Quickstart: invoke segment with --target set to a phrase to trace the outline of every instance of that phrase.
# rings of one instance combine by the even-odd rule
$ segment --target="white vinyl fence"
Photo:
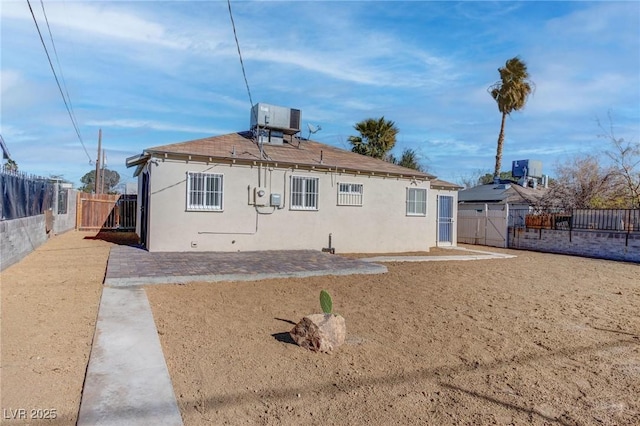
[[[508,206],[503,209],[497,210],[491,210],[486,208],[474,210],[458,210],[457,231],[457,239],[458,243],[472,244],[506,248],[507,247],[508,217]]]

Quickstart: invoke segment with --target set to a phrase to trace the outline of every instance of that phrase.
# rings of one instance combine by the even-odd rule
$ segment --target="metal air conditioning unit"
[[[535,160],[518,160],[512,162],[512,176],[517,178],[522,177],[527,177],[542,178],[542,162]]]
[[[271,105],[263,103],[257,103],[251,108],[250,128],[253,129],[258,126],[263,129],[276,130],[288,135],[292,135],[300,131],[301,113],[299,109],[295,109],[284,107]]]

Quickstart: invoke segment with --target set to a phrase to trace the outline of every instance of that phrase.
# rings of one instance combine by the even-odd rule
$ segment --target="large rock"
[[[291,331],[290,334],[294,341],[300,346],[314,351],[330,352],[345,342],[346,330],[345,321],[342,316],[334,314],[313,314],[304,317]]]

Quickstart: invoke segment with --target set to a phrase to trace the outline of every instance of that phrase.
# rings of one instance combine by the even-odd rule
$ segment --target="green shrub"
[[[325,314],[331,314],[332,312],[332,299],[328,292],[325,290],[321,290],[320,295],[320,303],[322,310]]]

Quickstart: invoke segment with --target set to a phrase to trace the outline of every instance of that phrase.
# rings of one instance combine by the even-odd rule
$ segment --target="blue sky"
[[[323,127],[313,139],[349,150],[348,137],[358,133],[352,128],[357,121],[383,116],[395,122],[400,131],[394,153],[399,154],[405,147],[415,149],[430,172],[453,183],[480,172],[492,171],[501,116],[486,88],[498,79],[497,68],[516,54],[526,61],[537,90],[523,111],[513,113],[507,122],[503,169],[508,171],[512,160],[530,159],[543,161],[543,171],[552,175],[554,166],[576,155],[600,153],[607,147],[596,120],[608,125],[607,113],[612,114],[616,135],[636,142],[640,134],[640,2],[522,2],[232,1],[232,10],[253,101],[301,109],[304,138],[308,122]],[[108,168],[118,171],[124,182],[135,180],[123,160],[149,147],[244,130],[249,128],[251,106],[242,74],[226,1],[43,1],[60,62],[58,67],[39,0],[30,0],[60,80],[64,79],[86,151],[77,137],[50,68],[26,1],[1,1],[1,134],[21,170],[43,176],[62,175],[79,186],[80,178],[95,167],[88,162],[96,159],[98,129],[102,129]]]

